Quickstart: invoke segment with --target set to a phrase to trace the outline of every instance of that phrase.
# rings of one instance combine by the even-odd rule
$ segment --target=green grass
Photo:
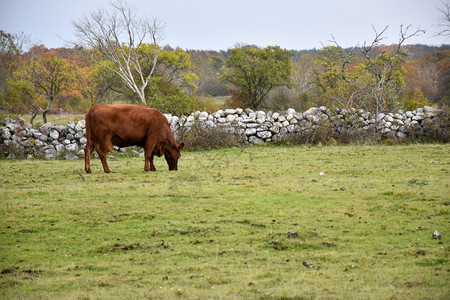
[[[199,152],[183,152],[178,171],[169,173],[164,159],[155,159],[157,172],[143,172],[143,159],[124,157],[109,162],[113,174],[103,174],[99,159],[93,159],[92,174],[83,174],[83,161],[1,160],[0,165],[1,214],[0,219],[0,298],[43,299],[72,299],[201,298],[243,299],[264,298],[287,299],[300,298],[449,299],[449,180],[450,158],[448,145],[411,145],[406,146],[260,147],[227,149]],[[432,238],[434,229],[442,234],[440,241]],[[296,238],[288,238],[288,231],[297,231]]]
[[[47,121],[53,124],[58,125],[66,126],[68,122],[77,122],[85,118],[85,114],[47,114]],[[9,117],[16,120],[19,116],[25,120],[25,123],[29,123],[31,119],[32,115],[28,114],[0,114],[0,121],[7,117]],[[35,117],[33,123],[33,127],[38,128],[44,124],[42,114]]]
[[[207,97],[200,97],[201,100],[206,101],[210,101],[215,104],[221,109],[224,109],[224,106],[228,100],[230,100],[231,97],[229,96],[221,96],[213,97],[209,96]]]

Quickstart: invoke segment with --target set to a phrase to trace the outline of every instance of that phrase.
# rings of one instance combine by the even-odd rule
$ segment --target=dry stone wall
[[[376,132],[385,137],[403,140],[413,136],[430,136],[435,129],[446,133],[448,123],[443,121],[448,120],[445,111],[426,106],[412,111],[397,111],[393,113],[381,113],[375,116],[368,112],[354,109],[333,111],[323,107],[313,107],[304,112],[298,112],[293,109],[289,109],[284,112],[274,112],[254,111],[250,109],[232,109],[220,110],[212,114],[198,111],[186,116],[181,117],[165,114],[175,135],[179,139],[195,125],[201,126],[202,130],[220,129],[225,132],[242,136],[245,143],[250,144],[259,144],[272,141],[280,141],[293,135],[305,133],[327,125],[332,137],[350,129],[361,134],[370,131]],[[38,129],[32,128],[30,124],[25,124],[24,120],[20,118],[16,120],[5,118],[4,126],[0,127],[0,147],[7,151],[7,158],[31,157],[43,157],[47,159],[62,158],[70,160],[84,157],[84,149],[87,139],[85,133],[85,121],[71,122],[64,126],[47,123]],[[142,154],[142,149],[133,148],[131,151],[137,155]],[[127,150],[115,147],[116,150],[123,151]]]

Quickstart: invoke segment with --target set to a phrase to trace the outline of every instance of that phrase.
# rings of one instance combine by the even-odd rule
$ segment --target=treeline
[[[450,45],[434,46],[416,44],[401,46],[401,52],[382,62],[381,57],[386,54],[394,52],[397,45],[381,45],[371,48],[369,55],[373,60],[379,59],[380,67],[395,68],[397,72],[398,89],[395,95],[389,95],[396,100],[393,108],[413,109],[426,105],[444,106],[449,104],[450,98]],[[343,60],[348,59],[343,53],[354,52],[358,49],[353,48],[339,49],[333,45],[320,49],[298,50],[290,50],[292,63],[290,82],[284,86],[273,89],[265,101],[261,104],[264,109],[281,110],[291,107],[303,111],[312,106],[328,105],[332,102],[329,97],[336,98],[339,93],[334,89],[339,83],[336,77],[342,77]],[[199,74],[197,93],[201,95],[219,96],[230,95],[230,86],[218,79],[226,70],[225,63],[232,53],[232,49],[225,51],[187,50]],[[327,76],[335,78],[335,83],[324,86],[320,79]],[[343,67],[347,70],[361,68],[360,62],[354,62]],[[363,77],[361,73],[354,72],[352,76]],[[345,86],[345,81],[340,86]],[[328,69],[324,67],[328,63]]]
[[[143,68],[150,68],[151,62],[144,60],[145,55],[150,53],[157,58],[152,75],[145,89],[145,104],[163,111],[179,115],[198,110],[213,112],[225,106],[235,106],[267,109],[280,111],[290,107],[302,112],[312,106],[322,106],[341,108],[349,106],[371,110],[378,110],[398,108],[412,109],[426,105],[447,106],[450,100],[450,44],[439,47],[423,45],[373,45],[370,49],[356,48],[343,49],[336,44],[319,49],[287,51],[278,47],[261,48],[246,45],[223,51],[186,50],[142,44],[138,50]],[[0,107],[3,112],[42,114],[46,123],[46,113],[64,111],[84,113],[93,105],[99,103],[142,103],[137,95],[118,74],[112,71],[116,67],[108,59],[95,64],[85,56],[87,49],[71,48],[48,49],[43,45],[34,46],[23,52],[23,39],[0,30]],[[215,101],[213,97],[223,97],[224,101]],[[89,55],[94,56],[99,54],[90,49]],[[136,78],[140,74],[132,73]]]

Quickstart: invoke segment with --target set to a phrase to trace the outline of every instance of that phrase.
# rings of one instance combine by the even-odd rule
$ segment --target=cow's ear
[[[178,145],[178,149],[180,150],[184,148],[185,146],[185,142],[183,141]]]

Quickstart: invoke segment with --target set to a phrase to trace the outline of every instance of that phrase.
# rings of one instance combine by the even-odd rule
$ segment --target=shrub
[[[179,131],[181,132],[180,137],[186,144],[186,148],[190,150],[200,150],[217,148],[226,147],[232,147],[240,145],[245,143],[245,138],[238,134],[232,129],[218,126],[209,126],[204,123],[199,122],[195,122],[192,126],[188,127],[184,127]]]

